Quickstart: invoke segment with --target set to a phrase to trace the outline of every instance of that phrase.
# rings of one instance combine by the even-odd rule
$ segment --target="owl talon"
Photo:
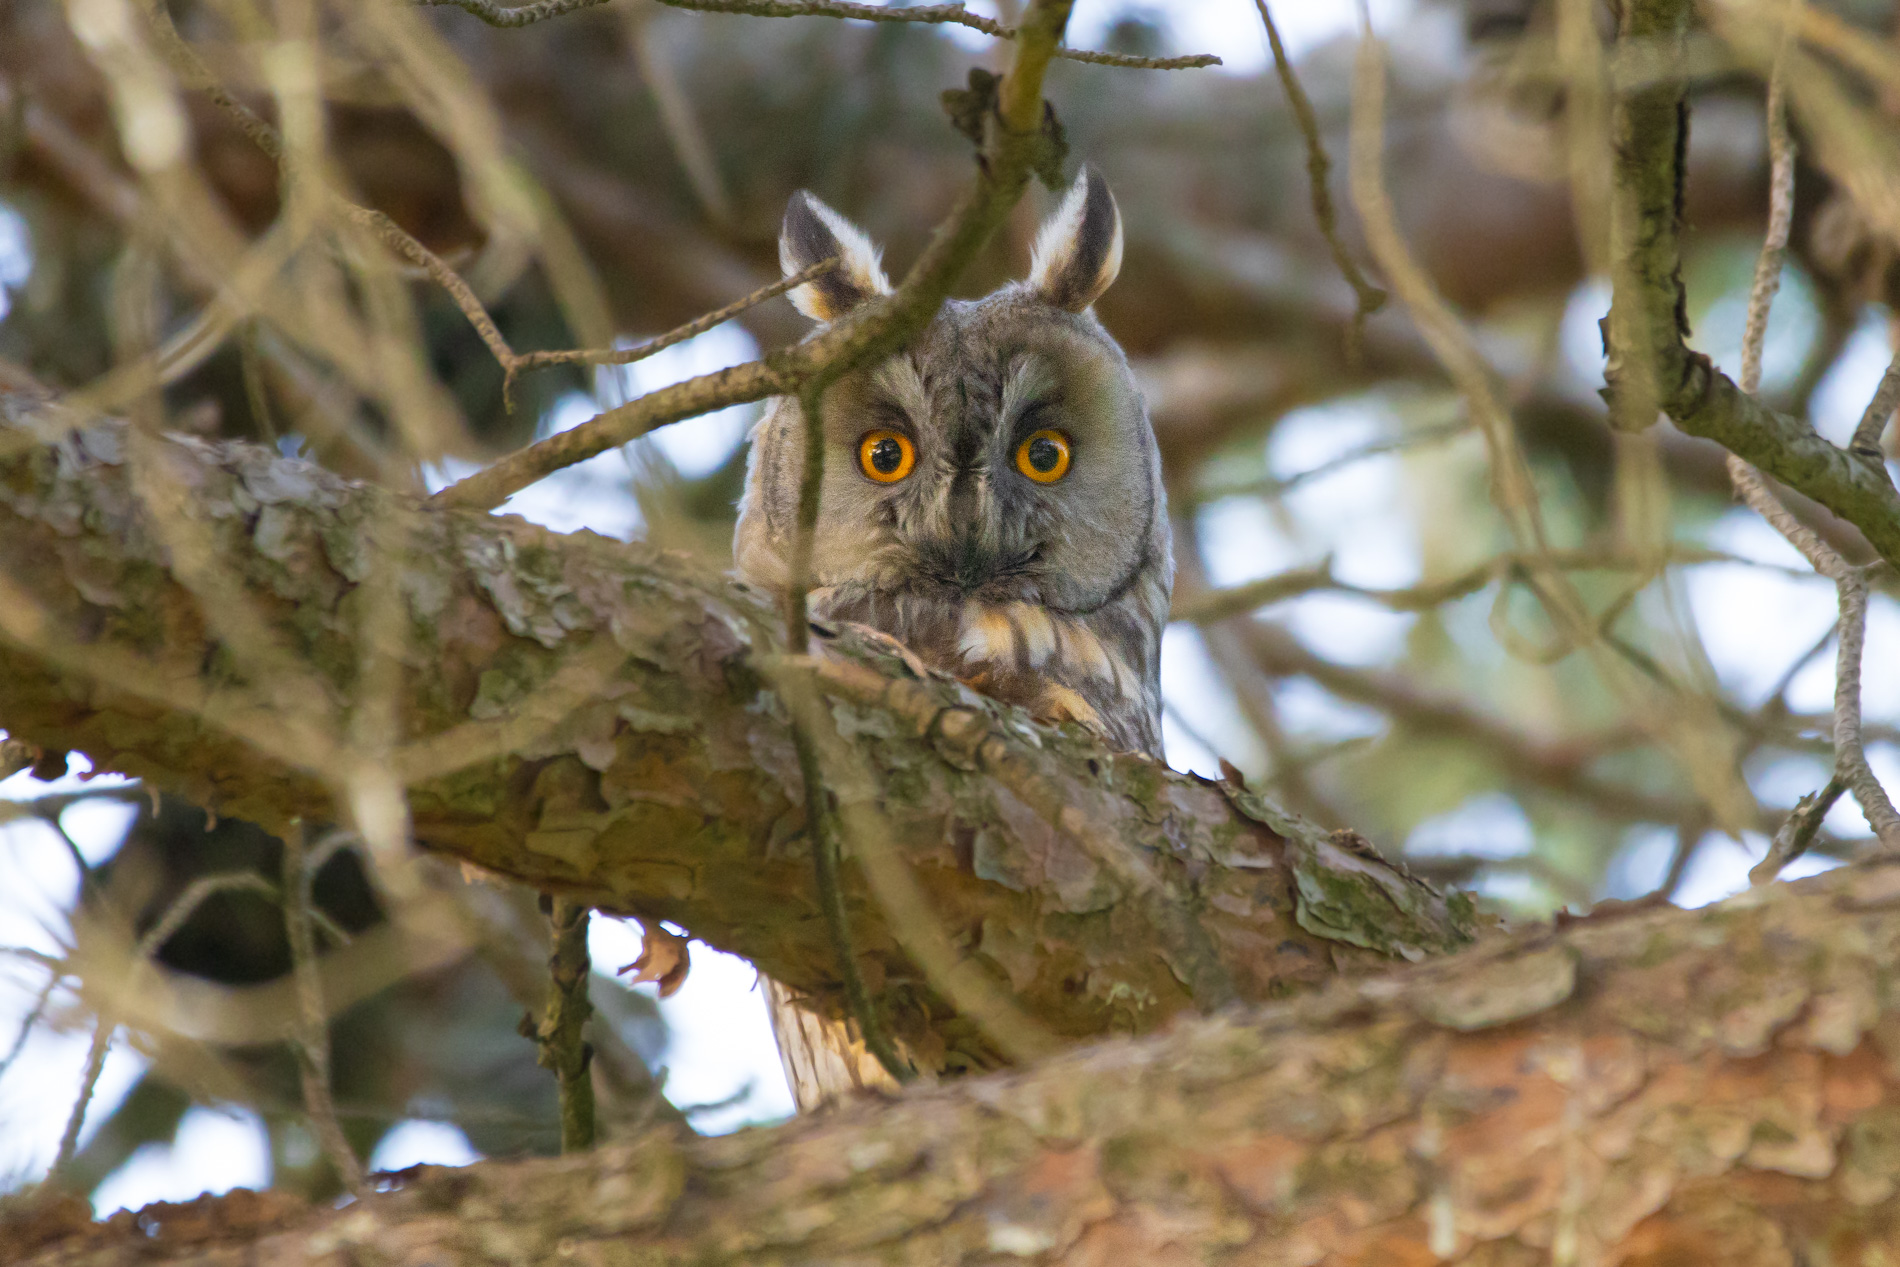
[[[1033,712],[1038,719],[1054,723],[1073,722],[1081,725],[1099,737],[1106,738],[1108,734],[1107,727],[1096,710],[1080,694],[1069,688],[1056,684],[1047,684]]]
[[[931,675],[931,668],[903,642],[889,634],[865,624],[847,621],[842,623],[842,628],[850,630],[865,640],[876,645],[880,650],[901,660],[909,671],[917,678],[927,680]]]

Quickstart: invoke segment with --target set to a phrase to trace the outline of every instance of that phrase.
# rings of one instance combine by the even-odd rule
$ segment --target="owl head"
[[[1085,168],[1036,239],[1027,277],[978,300],[948,302],[909,348],[836,381],[823,399],[824,468],[812,566],[815,611],[880,627],[943,668],[1000,681],[1012,673],[1048,675],[1062,655],[1065,628],[1088,657],[1100,650],[1137,687],[1153,684],[1172,568],[1157,446],[1126,357],[1090,309],[1119,273],[1123,240],[1119,210],[1102,176]],[[803,423],[797,401],[781,397],[770,405],[755,432],[734,553],[741,579],[778,591],[788,585],[803,462]],[[841,267],[791,292],[798,309],[821,324],[837,320],[874,295],[891,291],[874,243],[839,213],[802,190],[790,199],[779,245],[787,276],[834,255]],[[1138,636],[1118,632],[1129,619],[1144,626]]]

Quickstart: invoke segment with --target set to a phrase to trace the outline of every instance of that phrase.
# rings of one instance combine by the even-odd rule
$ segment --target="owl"
[[[1043,719],[1080,722],[1117,749],[1160,755],[1159,650],[1173,583],[1171,537],[1158,451],[1147,412],[1124,354],[1090,309],[1119,272],[1124,241],[1118,208],[1103,177],[1086,167],[1037,235],[1028,277],[975,301],[950,301],[906,350],[839,380],[823,397],[824,468],[811,568],[810,608],[818,619],[865,624],[902,642],[924,661]],[[740,579],[777,594],[789,587],[805,446],[798,400],[774,399],[754,431],[734,549]],[[835,321],[872,296],[891,291],[876,245],[839,213],[803,190],[790,198],[779,253],[787,276],[835,255],[841,267],[791,292],[796,307],[819,323]]]
[[[1086,168],[1037,236],[1028,277],[979,300],[949,302],[906,350],[835,382],[822,402],[825,458],[811,568],[810,610],[821,619],[866,625],[900,641],[925,662],[1044,719],[1080,722],[1116,748],[1160,756],[1159,648],[1172,586],[1171,536],[1156,441],[1126,358],[1090,310],[1120,270],[1123,236],[1117,205],[1100,175]],[[773,400],[753,433],[735,543],[736,572],[747,583],[780,595],[789,587],[804,458],[804,427],[797,399]],[[835,321],[872,296],[891,291],[876,248],[859,228],[807,192],[790,199],[779,244],[787,276],[834,256],[841,266],[791,292],[798,309],[821,324]],[[786,1072],[801,1111],[858,1088],[893,1085],[847,1022],[821,1016],[785,987],[768,979],[766,995]]]

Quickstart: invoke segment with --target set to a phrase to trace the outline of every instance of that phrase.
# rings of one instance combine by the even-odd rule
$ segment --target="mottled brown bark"
[[[838,1014],[834,960],[812,887],[797,766],[781,704],[765,683],[778,654],[776,614],[738,588],[651,550],[471,512],[427,510],[249,445],[142,439],[111,423],[32,445],[23,426],[1,428],[0,512],[0,727],[269,827],[340,813],[332,794],[354,761],[395,767],[409,786],[414,837],[423,846],[614,911],[675,921]],[[896,851],[907,861],[954,945],[1057,1036],[1150,1032],[1181,1011],[1276,997],[1349,967],[1451,948],[1469,937],[1469,911],[1387,865],[1354,837],[1332,838],[1248,795],[1105,749],[1077,729],[1051,730],[945,679],[917,680],[890,653],[846,630],[826,641],[818,672],[833,722],[860,756]],[[853,868],[846,868],[854,941],[889,1024],[921,1064],[951,1070],[998,1063],[994,1048],[925,984]],[[364,615],[376,595],[400,593],[408,619],[398,702],[405,743],[391,754],[348,747]],[[169,527],[140,498],[160,493],[195,528]],[[386,543],[407,538],[398,587],[388,585]],[[261,649],[231,638],[249,622],[276,642]],[[187,565],[193,534],[218,565]]]
[[[1900,867],[1887,863],[1764,890],[1697,912],[1657,909],[1600,916],[1379,977],[1344,980],[1317,995],[1065,1055],[1025,1073],[988,1076],[724,1139],[690,1140],[669,1132],[586,1157],[425,1171],[342,1212],[265,1210],[218,1200],[145,1216],[150,1236],[121,1219],[29,1259],[37,1267],[98,1267],[181,1258],[206,1264],[272,1264],[729,1263],[1365,1264],[1769,1264],[1885,1262],[1900,1247]]]

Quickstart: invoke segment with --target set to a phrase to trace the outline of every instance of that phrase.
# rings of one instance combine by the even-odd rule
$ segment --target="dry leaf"
[[[690,970],[689,940],[671,933],[657,923],[647,924],[642,923],[643,946],[641,953],[635,961],[618,969],[618,974],[635,973],[628,983],[634,985],[649,982],[658,982],[660,999],[669,997],[683,985]]]

